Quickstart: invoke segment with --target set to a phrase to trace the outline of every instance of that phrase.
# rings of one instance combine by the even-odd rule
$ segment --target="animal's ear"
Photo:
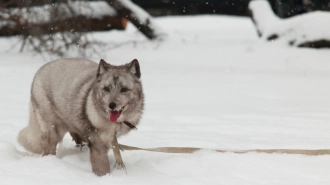
[[[98,69],[97,72],[97,77],[98,77],[104,73],[106,70],[107,72],[107,67],[108,65],[102,58],[99,63]]]
[[[139,63],[137,59],[135,59],[129,63],[128,66],[128,70],[134,75],[139,78],[141,77],[140,67]]]

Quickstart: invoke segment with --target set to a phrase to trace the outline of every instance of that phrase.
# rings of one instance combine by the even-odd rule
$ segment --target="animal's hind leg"
[[[57,144],[61,141],[63,137],[65,132],[60,130],[57,126],[54,125],[45,132],[43,133],[42,138],[43,153],[42,154],[43,156],[48,155],[56,155],[56,150]]]
[[[79,134],[72,132],[70,132],[70,134],[72,138],[75,142],[76,143],[76,147],[80,149],[80,150],[84,150],[84,147],[88,145],[85,143],[88,143],[84,141],[83,138],[81,138]]]
[[[48,155],[56,155],[56,147],[58,142],[51,139],[55,136],[54,135],[50,130],[48,133],[44,133],[42,137],[42,146],[43,150],[42,154],[43,156]]]
[[[74,140],[77,145],[81,145],[82,143],[82,139],[78,134],[71,132],[70,131],[71,138],[72,136],[73,142]]]

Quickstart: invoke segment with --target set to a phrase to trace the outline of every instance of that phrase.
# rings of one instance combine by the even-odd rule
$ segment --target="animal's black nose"
[[[113,110],[114,109],[116,108],[116,103],[112,102],[109,104],[109,108]]]

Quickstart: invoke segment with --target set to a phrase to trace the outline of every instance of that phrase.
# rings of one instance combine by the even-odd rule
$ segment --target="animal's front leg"
[[[124,164],[120,153],[120,149],[117,139],[117,137],[115,136],[113,141],[112,143],[112,147],[116,162],[116,164],[114,166],[115,169],[124,170],[126,171],[126,168]]]
[[[108,155],[108,148],[104,145],[97,143],[91,143],[89,144],[90,152],[90,156],[92,167],[93,172],[97,175],[100,176],[106,175],[106,174],[110,173],[110,163],[107,153]]]

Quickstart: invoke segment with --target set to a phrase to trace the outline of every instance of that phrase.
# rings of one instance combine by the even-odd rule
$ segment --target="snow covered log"
[[[114,29],[120,30],[124,30],[126,28],[127,20],[123,18],[119,17],[105,16],[100,19],[85,17],[87,16],[77,16],[77,17],[62,19],[64,20],[58,20],[42,23],[28,23],[30,24],[22,23],[16,24],[14,23],[1,26],[0,31],[0,36],[28,35],[52,34],[58,32],[78,32],[101,31],[106,31]],[[79,23],[83,22],[83,24]]]
[[[30,7],[22,8],[2,9],[5,11],[0,11],[0,36],[27,35],[31,35],[50,34],[58,32],[67,32],[65,31],[76,32],[101,31],[113,30],[112,29],[122,30],[126,29],[127,23],[127,19],[117,15],[117,12],[106,3],[107,2],[71,2],[67,4],[63,3],[56,6],[50,5],[46,5],[39,7]]]
[[[1,0],[0,3],[0,8],[11,8],[16,7],[20,8],[24,7],[39,6],[54,3],[54,0],[27,0],[29,1],[23,0]],[[64,2],[68,0],[66,0],[56,0],[59,2]]]
[[[285,19],[281,19],[275,15],[270,6],[269,2],[265,0],[254,0],[249,3],[249,9],[250,15],[256,27],[258,34],[263,40],[272,41],[276,41],[283,42],[289,45],[299,47],[314,47],[312,48],[330,47],[330,31],[329,27],[330,17],[330,13],[328,12],[316,11],[294,16],[290,18]]]
[[[126,18],[137,28],[148,38],[150,39],[154,39],[158,38],[163,35],[164,35],[164,33],[156,24],[148,13],[138,6],[133,3],[129,0],[106,0],[110,5],[111,6],[117,11],[118,15]]]

